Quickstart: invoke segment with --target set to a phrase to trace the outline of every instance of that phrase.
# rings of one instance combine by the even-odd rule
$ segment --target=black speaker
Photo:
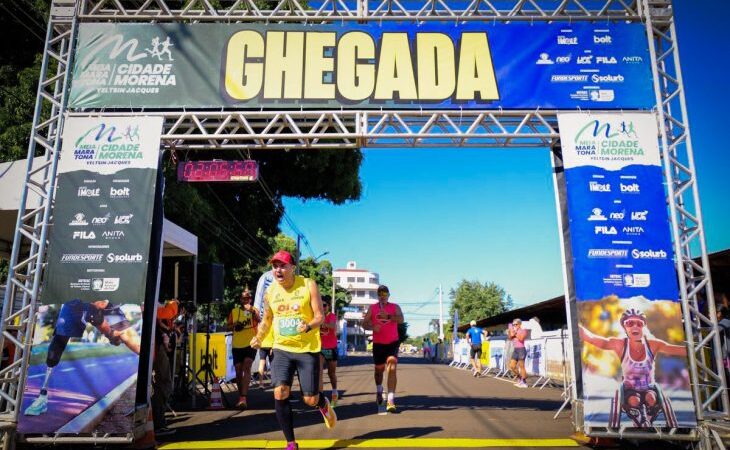
[[[198,263],[197,284],[197,304],[203,304],[213,302],[219,302],[223,300],[224,288],[224,265],[215,263]]]

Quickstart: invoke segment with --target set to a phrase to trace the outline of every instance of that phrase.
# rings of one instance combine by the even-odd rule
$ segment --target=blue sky
[[[304,234],[317,255],[328,250],[328,257],[338,268],[355,259],[359,266],[379,273],[382,282],[390,286],[393,301],[401,303],[413,336],[424,333],[429,320],[438,316],[437,286],[443,285],[446,316],[449,304],[448,291],[462,279],[496,282],[512,296],[516,306],[528,305],[563,294],[563,287],[555,203],[548,151],[543,149],[486,149],[366,149],[360,174],[364,193],[359,201],[337,206],[321,201],[285,200],[286,212]],[[730,2],[702,1],[675,1],[677,30],[694,153],[709,252],[730,248],[730,213],[727,184],[730,177],[730,159],[727,141],[717,134],[727,127],[722,108],[730,103],[726,77],[730,70],[727,52],[728,40],[723,19],[730,10]],[[286,225],[282,224],[283,232],[294,234]]]

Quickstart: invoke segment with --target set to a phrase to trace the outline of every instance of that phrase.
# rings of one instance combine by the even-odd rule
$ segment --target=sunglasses
[[[642,327],[644,326],[644,322],[640,320],[627,320],[624,322],[624,326],[627,327]]]

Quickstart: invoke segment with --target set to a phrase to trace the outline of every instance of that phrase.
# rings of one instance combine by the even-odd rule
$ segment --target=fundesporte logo
[[[101,122],[92,126],[79,136],[74,144],[74,159],[79,160],[124,161],[144,158],[140,145],[140,126],[136,124],[119,127],[112,122]]]
[[[644,156],[644,151],[640,144],[633,121],[622,120],[616,128],[609,122],[602,122],[596,118],[585,123],[576,134],[574,141],[577,155],[582,156],[611,157],[619,157],[623,159],[632,159],[637,156]]]

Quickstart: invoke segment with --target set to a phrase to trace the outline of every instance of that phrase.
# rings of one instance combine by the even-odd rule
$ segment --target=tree
[[[482,283],[478,281],[470,281],[465,279],[460,281],[456,289],[451,289],[449,295],[452,300],[452,304],[450,310],[450,319],[446,329],[453,327],[453,320],[454,310],[458,310],[461,323],[467,323],[473,320],[477,320],[493,316],[511,309],[512,305],[512,301],[511,296],[507,294],[503,288],[493,282]]]

